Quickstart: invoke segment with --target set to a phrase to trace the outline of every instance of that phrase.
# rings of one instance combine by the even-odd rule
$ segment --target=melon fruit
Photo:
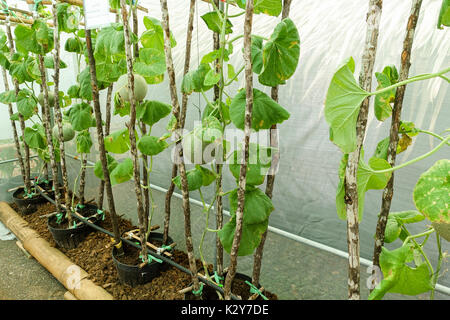
[[[148,85],[144,77],[134,73],[134,89],[135,97],[136,101],[140,101],[144,100],[147,94],[148,89]],[[117,83],[118,93],[121,98],[125,101],[130,102],[131,96],[130,98],[128,87],[128,77],[126,73],[119,78]]]

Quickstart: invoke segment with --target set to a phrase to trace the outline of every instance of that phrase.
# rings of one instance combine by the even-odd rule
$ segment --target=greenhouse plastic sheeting
[[[280,89],[278,102],[292,114],[280,127],[281,160],[275,183],[273,202],[276,209],[270,216],[270,226],[287,232],[343,251],[347,250],[346,222],[336,217],[335,194],[338,182],[337,172],[342,155],[339,149],[329,141],[329,129],[324,117],[324,101],[332,75],[346,58],[353,56],[356,63],[355,75],[358,75],[366,29],[367,1],[341,0],[304,0],[292,2],[290,17],[298,26],[301,42],[300,62],[296,72]],[[420,15],[412,53],[410,76],[439,71],[450,64],[450,29],[438,30],[436,26],[441,0],[424,1]],[[419,128],[441,133],[448,128],[450,121],[450,91],[443,79],[435,79],[409,84],[406,91],[402,119],[414,122]],[[375,71],[379,72],[387,65],[395,64],[399,68],[403,40],[411,1],[384,1]],[[438,152],[425,160],[395,172],[395,191],[391,211],[413,210],[412,191],[421,173],[428,169],[436,160],[450,157],[449,148],[443,148]],[[178,44],[173,50],[178,87],[180,87],[183,73],[188,1],[169,0],[170,26]],[[371,260],[376,222],[381,203],[381,191],[369,191],[366,195],[365,211],[360,228],[362,257]],[[212,50],[212,35],[199,16],[208,11],[208,4],[198,1],[192,49],[191,68],[195,68],[203,55]],[[365,147],[366,156],[372,154],[378,141],[388,136],[390,122],[379,123],[370,110]],[[165,188],[169,186],[171,169],[171,150],[165,150],[154,163],[151,183]],[[408,150],[397,157],[397,163],[402,163],[426,152],[436,146],[440,142],[430,136],[417,136]],[[257,14],[254,18],[253,34],[269,37],[279,19]],[[205,104],[199,94],[192,94],[190,100],[186,127],[191,130]],[[167,76],[164,82],[150,87],[147,97],[170,103]],[[7,108],[0,108],[0,140],[12,138],[7,112]],[[238,68],[242,65],[242,39],[236,42],[231,62]],[[139,1],[144,6],[149,8],[149,15],[160,19],[161,12],[158,1]],[[62,91],[74,83],[71,72],[63,72]],[[235,188],[235,180],[227,170],[224,190]],[[126,120],[114,115],[111,131],[119,129]],[[235,33],[243,33],[243,19],[233,19]],[[153,126],[152,134],[156,135],[165,133],[165,122]],[[231,94],[244,85],[242,74],[238,81],[227,90]],[[75,62],[69,54],[64,53],[63,59],[77,72]],[[450,286],[450,275],[446,273],[438,280],[442,285]],[[412,232],[422,230],[428,222],[412,226]],[[258,85],[255,76],[255,86],[269,94],[271,89]],[[129,201],[129,195],[117,194],[119,200]],[[434,251],[435,244],[430,240],[427,246]],[[89,160],[96,161],[99,155],[91,154]],[[450,249],[449,242],[444,242],[444,251]],[[191,197],[199,200],[199,194],[194,192]],[[106,93],[102,91],[103,107]],[[70,148],[75,154],[72,142]],[[377,85],[374,78],[373,89]],[[437,252],[433,252],[433,262]]]

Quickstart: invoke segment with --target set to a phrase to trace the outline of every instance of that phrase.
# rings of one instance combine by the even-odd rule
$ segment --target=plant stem
[[[376,174],[383,173],[387,173],[392,172],[412,164],[424,159],[430,156],[439,150],[442,146],[446,145],[449,140],[450,140],[450,136],[448,136],[437,146],[433,149],[425,154],[406,162],[402,164],[388,169],[380,170],[373,170],[372,172]]]
[[[433,132],[426,130],[418,129],[418,132],[424,133],[432,136],[442,141],[446,139],[445,138]],[[446,142],[448,143],[446,144],[450,146],[450,142]]]
[[[432,278],[433,288],[430,295],[430,299],[433,300],[436,286],[438,278],[439,278],[439,274],[441,267],[443,259],[442,249],[441,245],[440,236],[437,232],[436,234],[436,239],[438,250],[439,255],[438,257],[438,261],[436,269],[436,272],[434,273]]]
[[[450,72],[450,67],[447,68],[435,73],[419,75],[405,80],[384,88],[378,90],[373,92],[369,93],[370,96],[376,95],[389,91],[398,87],[403,86],[410,83],[418,81],[421,81],[437,77],[441,77],[444,74]]]

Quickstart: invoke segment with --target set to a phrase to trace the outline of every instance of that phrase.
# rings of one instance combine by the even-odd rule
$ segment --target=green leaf
[[[110,174],[111,174],[112,171],[117,167],[118,163],[111,155],[107,154],[106,153],[107,161],[107,167]],[[102,167],[101,161],[99,160],[98,160],[95,165],[94,168],[94,173],[99,179],[104,180],[104,173]]]
[[[271,166],[271,149],[260,146],[260,145],[251,143],[249,147],[249,160],[247,166],[246,184],[249,185],[255,186],[263,184],[266,176]],[[240,175],[240,169],[243,162],[242,155],[242,149],[237,150],[232,154],[231,161],[229,168],[232,174],[238,182]]]
[[[162,81],[164,73],[165,73],[166,69],[165,57],[164,53],[156,49],[150,48],[142,48],[139,52],[139,56],[138,60],[134,64],[134,72],[141,75],[145,78],[149,78],[151,80],[146,82],[150,84],[157,84],[156,79],[160,80]]]
[[[271,16],[279,16],[282,10],[282,0],[255,0],[254,3],[254,14],[258,14],[262,13]],[[246,1],[247,0],[236,0],[236,2],[240,8],[245,9]]]
[[[428,219],[432,222],[438,222],[450,224],[450,159],[442,159],[437,161],[434,165],[421,175],[415,186],[413,194],[413,198],[416,208]]]
[[[390,117],[392,113],[392,105],[395,100],[396,89],[393,89],[386,92],[376,95],[375,98],[374,109],[376,118],[380,121],[384,121]],[[385,73],[375,73],[376,77],[378,81],[378,85],[377,90],[388,87],[393,84],[389,78]]]
[[[419,134],[419,131],[416,127],[415,129],[415,124],[412,122],[400,121],[399,132],[399,133],[403,134],[407,134],[408,136],[413,137]]]
[[[119,163],[110,173],[111,180],[111,184],[112,186],[123,183],[130,180],[133,176],[133,162],[130,158],[126,158],[123,162]]]
[[[260,37],[252,35],[251,38],[251,48],[252,66],[253,72],[257,73],[255,74],[260,74],[263,68],[263,39]]]
[[[37,103],[37,102],[34,97],[30,91],[26,89],[22,89],[17,96],[16,101],[17,99],[17,107],[18,111],[24,118],[26,120],[30,118],[35,114],[38,112]]]
[[[144,48],[152,48],[164,53],[164,35],[161,23],[158,19],[149,16],[145,16],[143,20],[145,26],[147,30],[141,35],[140,41]],[[176,42],[171,32],[171,38],[170,36],[171,44],[172,48],[176,46]]]
[[[253,101],[252,124],[252,128],[256,131],[263,129],[269,129],[275,124],[279,124],[288,119],[290,116],[289,112],[287,111],[265,93],[257,89],[253,89]],[[230,118],[234,125],[239,129],[244,130],[244,126],[246,102],[246,94],[245,90],[240,90],[233,99],[230,106]]]
[[[365,98],[369,96],[369,93],[359,87],[353,75],[354,69],[354,60],[350,57],[348,61],[342,66],[338,70],[334,75],[331,81],[327,94],[325,104],[325,116],[326,120],[330,126],[330,140],[338,146],[344,154],[353,152],[356,148],[356,124],[361,104]]]
[[[75,131],[82,131],[90,128],[91,127],[92,119],[92,109],[90,105],[84,102],[82,102],[71,107],[69,115],[69,119],[72,126]]]
[[[24,140],[25,142],[30,148],[35,149],[46,149],[47,147],[47,143],[46,141],[44,127],[40,124],[34,124],[31,128],[26,126],[24,134]]]
[[[44,59],[44,67],[50,69],[54,69],[55,67],[54,61],[54,57],[52,56],[45,56]],[[67,65],[64,61],[60,60],[60,69],[68,68],[67,67]]]
[[[89,67],[86,67],[78,76],[78,81],[80,85],[80,94],[81,98],[91,101],[93,99],[91,82],[91,78],[90,74]]]
[[[287,17],[278,24],[270,38],[263,47],[263,68],[259,76],[259,82],[264,85],[272,87],[283,84],[294,74],[298,64],[300,52],[300,38],[296,27],[292,20]]]
[[[200,171],[202,175],[202,186],[208,186],[217,179],[217,174],[210,170],[199,165],[197,165],[195,166],[196,170]]]
[[[357,175],[357,185],[359,217],[359,221],[361,221],[363,216],[364,208],[365,193],[369,190],[373,190],[384,189],[391,176],[391,173],[375,173],[374,171],[392,168],[386,160],[374,157],[370,159],[368,165],[364,161],[362,152],[360,159]],[[345,180],[345,169],[348,159],[348,155],[344,155],[339,170],[339,175],[340,181],[337,189],[336,200],[337,212],[340,219],[346,220],[345,189],[344,178]]]
[[[105,146],[106,151],[113,153],[120,154],[127,152],[130,148],[130,143],[129,130],[126,128],[119,130],[112,133],[104,138]]]
[[[190,71],[183,77],[181,89],[183,93],[191,94],[193,92],[198,92],[205,91],[205,92],[213,87],[213,85],[206,85],[205,82],[206,75],[212,70],[209,64],[200,64],[198,69]]]
[[[212,69],[210,70],[209,70],[205,77],[204,81],[204,85],[207,86],[213,86],[217,84],[220,80],[220,74],[215,72],[216,71]]]
[[[450,0],[442,0],[442,3],[438,18],[437,27],[439,29],[443,29],[442,25],[449,27],[450,27]]]
[[[196,136],[204,142],[208,144],[208,143],[212,143],[219,139],[223,138],[223,129],[222,125],[218,119],[216,117],[210,116],[211,117],[206,117],[202,120],[202,124],[201,128],[196,129],[195,132]]]
[[[379,142],[376,148],[376,150],[373,156],[381,159],[387,160],[387,156],[389,147],[390,137],[387,137],[385,138]]]
[[[238,253],[239,256],[244,256],[252,254],[255,249],[260,244],[262,234],[267,230],[268,224],[268,219],[270,214],[274,209],[272,202],[268,196],[258,188],[248,188],[245,192],[245,203],[243,217],[242,237],[239,248]],[[229,195],[230,203],[230,210],[232,217],[230,220],[218,233],[221,242],[227,252],[230,253],[235,232],[236,224],[237,196],[237,188]]]
[[[81,54],[85,51],[84,44],[79,38],[73,37],[75,38],[70,38],[66,40],[65,47],[65,51],[70,52]]]
[[[17,98],[16,97],[15,90],[8,90],[10,91],[5,91],[1,93],[0,94],[0,102],[4,104],[8,104],[11,103],[16,102]]]
[[[160,120],[164,118],[169,115],[172,110],[172,106],[168,104],[158,101],[153,101],[145,100],[137,106],[136,111],[137,119],[143,121],[146,125],[152,126]]]
[[[97,35],[95,45],[94,56],[96,60],[110,60],[111,62],[119,60],[125,56],[125,40],[123,28],[122,24],[114,24],[114,25],[107,27],[102,28]]]
[[[142,153],[149,156],[154,156],[160,153],[166,149],[169,146],[165,140],[160,140],[160,138],[155,136],[145,135],[138,140],[137,147],[141,153]]]
[[[219,112],[218,101],[216,101],[216,102],[208,104],[207,105],[203,111],[202,116],[202,121],[208,117],[212,116],[216,118],[220,121],[225,123],[228,124],[231,122],[230,115],[229,106],[222,102],[220,103],[221,107],[220,111]],[[222,119],[222,115],[223,117],[225,119]]]
[[[93,144],[90,134],[88,130],[86,130],[78,133],[76,139],[77,153],[83,153],[85,154],[90,153],[90,150]]]
[[[425,219],[425,218],[420,212],[414,210],[410,210],[406,211],[396,212],[391,212],[388,217],[396,220],[401,224],[407,224],[419,222]]]
[[[67,94],[68,94],[70,98],[76,99],[80,98],[80,86],[78,84],[74,84],[76,85],[73,85],[68,89]]]
[[[25,60],[21,62],[12,62],[9,69],[10,75],[15,79],[21,84],[25,82],[31,82],[35,80],[29,73],[28,70],[28,66]]]
[[[409,245],[405,245],[397,249],[390,251],[383,247],[380,257],[380,264],[384,277],[380,284],[373,290],[369,297],[369,300],[380,300],[387,292],[409,295],[417,295],[428,291],[433,288],[431,281],[430,273],[426,264],[422,264],[415,268],[410,267],[405,263],[413,261],[413,248]]]
[[[186,173],[188,184],[188,191],[192,191],[200,189],[203,185],[204,173],[196,168],[195,169],[189,170]],[[179,175],[172,180],[177,187],[181,190],[182,190],[181,183],[181,176]]]
[[[2,53],[0,53],[0,67],[1,65],[4,69],[9,70],[11,64],[10,63],[10,62],[6,56]]]
[[[217,11],[213,11],[205,14],[201,16],[201,17],[206,24],[208,28],[212,31],[217,33],[221,33],[223,22],[223,17],[218,15]],[[227,19],[225,29],[225,34],[229,34],[233,32],[232,28],[234,26],[233,25],[229,19]]]

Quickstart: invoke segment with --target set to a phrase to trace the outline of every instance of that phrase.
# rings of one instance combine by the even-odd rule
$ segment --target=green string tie
[[[195,296],[199,296],[202,295],[203,287],[204,287],[204,283],[201,282],[200,285],[199,290],[195,291],[197,290],[192,290],[192,292]]]
[[[163,261],[149,254],[147,255],[148,263],[153,263],[151,262],[155,261],[159,263],[162,263]],[[138,256],[141,258],[142,262],[144,262],[144,259],[142,255]]]
[[[160,247],[162,248],[161,249],[169,251],[172,250],[172,247],[168,245],[164,245]]]
[[[244,282],[250,286],[250,293],[254,294],[256,293],[260,296],[265,300],[270,300],[260,292],[258,288],[253,285],[253,284],[248,281],[246,281]]]
[[[57,215],[56,213],[56,223],[59,224],[60,224],[62,219],[63,215],[62,213],[58,213]]]
[[[102,221],[104,221],[105,217],[104,211],[103,211],[99,209],[97,209],[97,213],[101,218]]]
[[[75,229],[77,227],[76,222],[77,221],[73,221],[73,224],[72,229]]]
[[[224,278],[224,277],[218,275],[218,274],[215,270],[214,275],[215,282],[219,285],[217,286],[222,287],[224,286],[220,283]]]

